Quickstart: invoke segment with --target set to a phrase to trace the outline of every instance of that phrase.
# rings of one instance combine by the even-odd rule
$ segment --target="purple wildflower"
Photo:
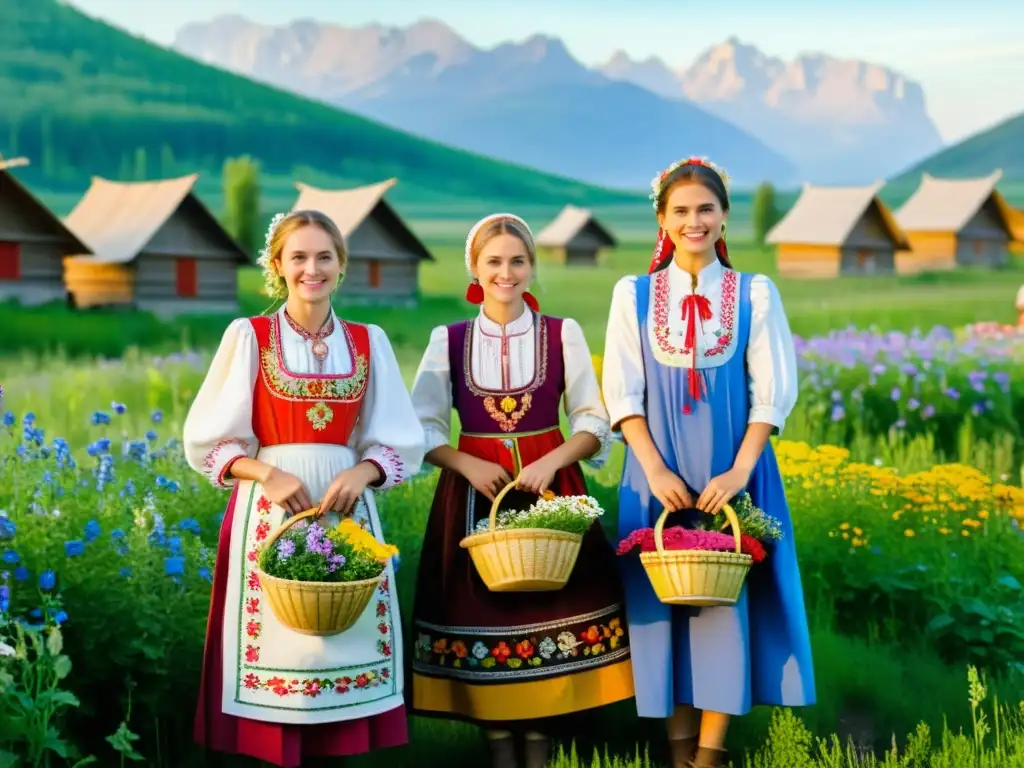
[[[344,555],[340,554],[333,554],[328,557],[328,572],[333,573],[340,568],[344,566],[346,559]]]
[[[333,554],[333,547],[330,541],[326,537],[326,531],[318,523],[314,523],[309,526],[306,539],[306,550],[312,552],[326,556]]]
[[[294,541],[289,539],[282,539],[278,541],[277,546],[278,555],[281,560],[286,560],[295,553],[296,546]]]

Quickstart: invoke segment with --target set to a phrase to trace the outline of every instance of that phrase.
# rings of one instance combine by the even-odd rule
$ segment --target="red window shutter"
[[[381,282],[380,267],[380,262],[376,260],[371,260],[369,263],[369,286],[375,288],[380,287]]]
[[[0,280],[19,280],[21,276],[20,261],[20,244],[15,242],[0,242]]]
[[[176,269],[176,293],[178,297],[187,298],[193,298],[197,296],[197,264],[195,258],[178,258],[175,263]]]

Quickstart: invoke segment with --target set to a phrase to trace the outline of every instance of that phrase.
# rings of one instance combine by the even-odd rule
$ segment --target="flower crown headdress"
[[[657,202],[666,181],[670,175],[683,166],[692,165],[698,165],[703,166],[717,173],[728,191],[730,183],[729,176],[725,170],[705,157],[691,156],[674,163],[657,175],[651,181],[652,192],[650,196],[653,206],[657,210]]]
[[[662,194],[666,184],[672,174],[680,168],[689,165],[699,165],[714,171],[721,179],[727,194],[729,190],[730,182],[729,176],[724,169],[705,157],[690,156],[674,163],[654,177],[651,182],[651,196],[652,204],[656,212],[658,208],[658,199]],[[653,254],[648,270],[650,274],[656,270],[674,254],[674,246],[668,234],[659,227]],[[715,243],[715,251],[720,262],[724,265],[731,268],[727,247],[725,241],[725,226],[723,222],[721,238]]]
[[[476,305],[483,303],[483,290],[472,273],[472,248],[478,232],[486,225],[496,221],[506,220],[516,222],[527,233],[535,252],[534,237],[532,231],[526,222],[520,217],[510,213],[495,213],[487,216],[478,221],[471,229],[467,236],[465,247],[465,268],[471,281],[466,293],[466,300]],[[535,311],[539,311],[539,305],[536,299],[529,291],[523,294],[524,301]],[[534,280],[536,281],[536,266]]]
[[[271,263],[271,243],[277,228],[285,218],[287,214],[278,212],[273,216],[266,233],[264,247],[260,250],[257,262],[262,268],[264,276],[264,292],[273,299],[282,299],[286,297],[287,291],[284,279],[274,268]]]

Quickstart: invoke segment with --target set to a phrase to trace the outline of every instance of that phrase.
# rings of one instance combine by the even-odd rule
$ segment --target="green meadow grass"
[[[898,331],[942,325],[955,326],[981,321],[1015,322],[1014,297],[1024,278],[1024,269],[1019,265],[996,271],[966,270],[909,277],[886,276],[824,280],[801,280],[778,276],[772,252],[741,245],[732,250],[733,263],[741,270],[762,272],[776,279],[794,333],[807,337],[850,326]],[[10,365],[32,366],[31,360],[43,353],[62,353],[72,356],[120,357],[132,346],[156,353],[215,347],[232,317],[195,315],[164,322],[147,313],[124,310],[71,311],[61,305],[26,308],[10,302],[0,305],[0,374]],[[450,230],[432,246],[437,261],[421,266],[421,301],[415,309],[349,305],[343,288],[337,299],[338,312],[347,319],[378,324],[386,330],[403,365],[414,365],[426,344],[432,327],[470,316],[474,309],[463,300],[466,282],[462,245]],[[537,294],[544,312],[579,320],[595,355],[603,349],[608,310],[614,283],[625,275],[645,272],[650,260],[650,246],[632,241],[605,255],[595,268],[568,268],[541,257]],[[243,315],[259,314],[275,306],[260,293],[261,275],[256,268],[245,268],[240,277],[240,310]]]

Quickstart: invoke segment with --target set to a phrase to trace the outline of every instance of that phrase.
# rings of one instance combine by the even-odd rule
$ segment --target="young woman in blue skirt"
[[[613,429],[621,431],[627,450],[619,496],[619,533],[624,538],[636,529],[652,527],[664,508],[675,512],[668,524],[692,527],[702,514],[715,514],[741,491],[747,491],[753,503],[781,522],[782,540],[766,543],[767,561],[752,568],[737,604],[703,609],[660,603],[636,554],[622,558],[638,715],[666,719],[675,768],[715,768],[725,763],[724,744],[730,717],[746,714],[755,705],[807,706],[815,702],[815,685],[807,621],[788,505],[769,437],[782,429],[797,397],[797,380],[794,344],[778,291],[768,277],[734,271],[724,242],[729,205],[726,174],[707,160],[690,157],[658,175],[651,186],[660,231],[648,275],[622,278],[613,291],[603,365],[603,393]]]

